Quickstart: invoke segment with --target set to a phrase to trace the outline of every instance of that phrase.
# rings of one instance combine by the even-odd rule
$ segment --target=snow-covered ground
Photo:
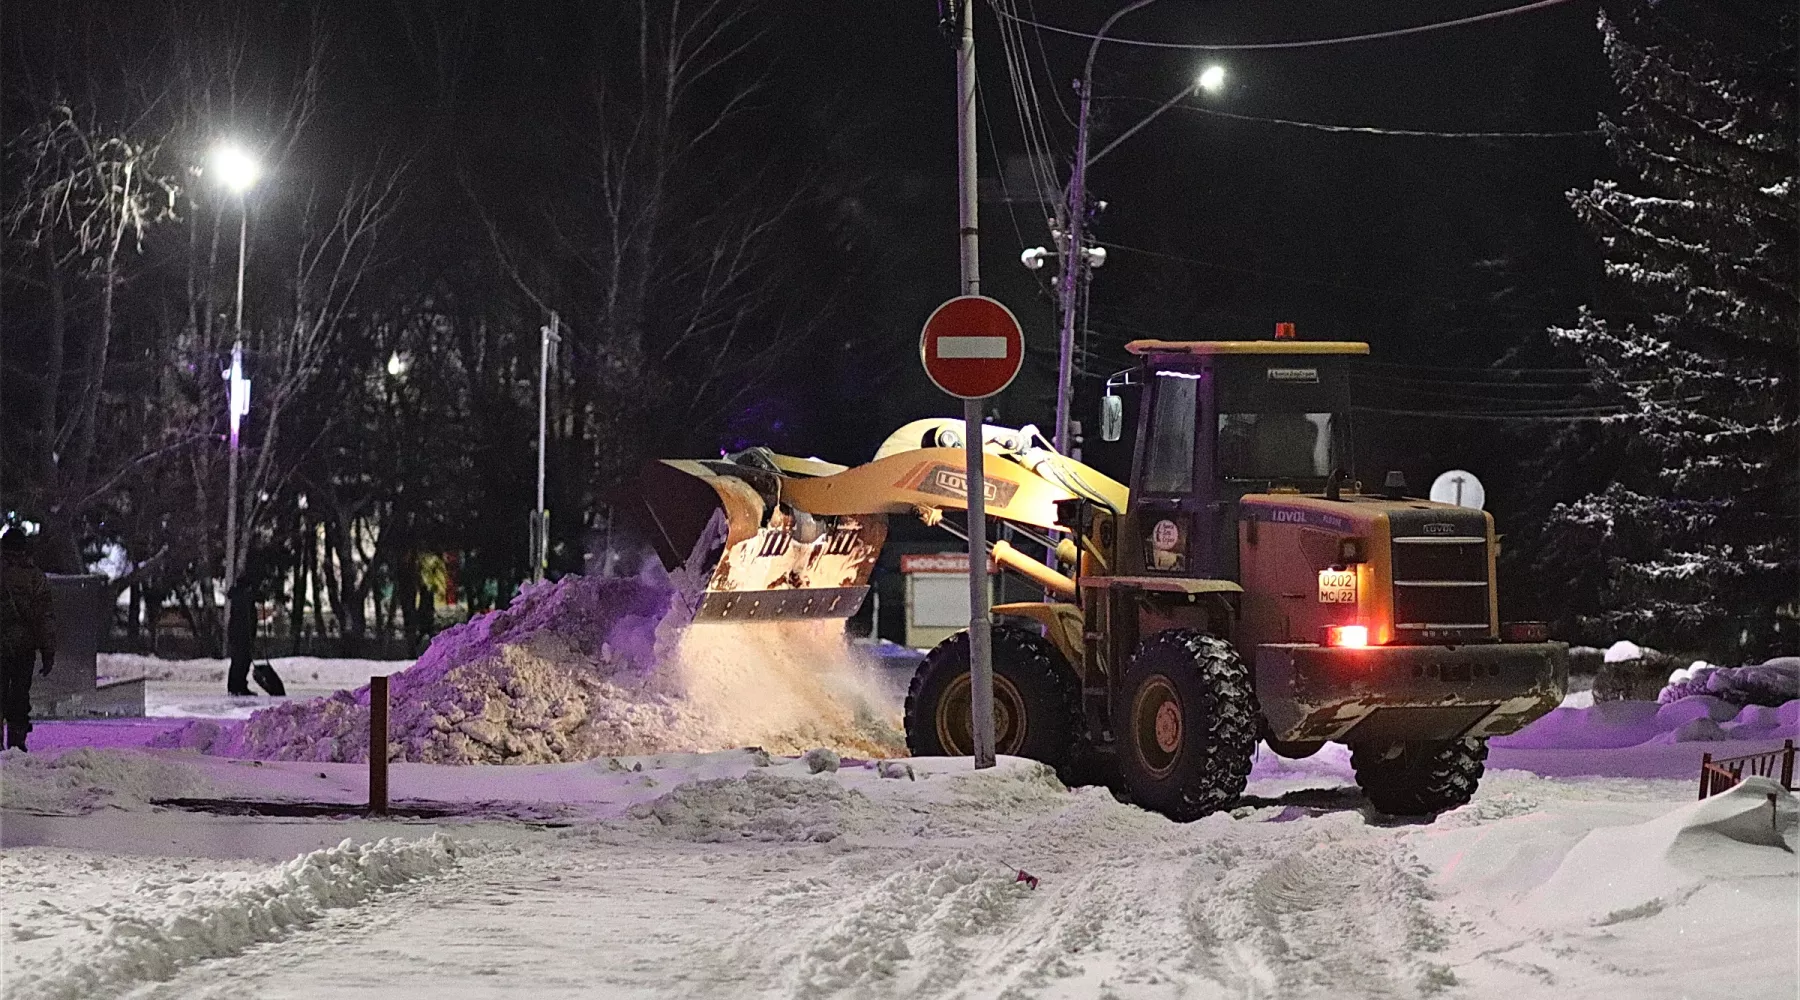
[[[1745,709],[1705,695],[1657,703],[1599,703],[1582,691],[1524,733],[1496,741],[1476,800],[1427,824],[1370,814],[1339,745],[1295,762],[1262,750],[1239,808],[1183,825],[1120,803],[1102,788],[1065,789],[1039,764],[1006,757],[994,771],[974,772],[966,759],[810,761],[743,749],[514,766],[391,765],[392,800],[414,819],[361,817],[367,774],[362,764],[240,759],[142,747],[182,719],[43,724],[30,754],[0,754],[0,992],[9,998],[450,997],[1371,997],[1792,998],[1796,992],[1796,806],[1792,795],[1760,779],[1696,804],[1698,758],[1766,751],[1797,735],[1800,705]],[[223,662],[112,664],[164,686],[171,715],[242,715],[249,705],[222,699]],[[315,696],[407,665],[367,661],[277,661],[295,696]]]
[[[414,661],[397,661],[303,657],[278,657],[268,660],[283,680],[287,698],[272,698],[260,693],[253,697],[229,696],[225,691],[228,661],[220,659],[175,660],[136,654],[101,653],[97,656],[96,673],[103,680],[145,679],[146,716],[156,718],[187,718],[244,719],[257,710],[287,701],[310,699],[366,684],[372,676],[385,676],[409,667]]]
[[[1692,780],[1554,779],[1519,771],[1490,772],[1474,804],[1420,825],[1368,815],[1340,752],[1299,761],[1263,756],[1241,807],[1185,826],[1119,803],[1102,789],[1064,790],[1042,766],[1015,758],[977,774],[965,758],[857,763],[815,773],[805,761],[739,751],[517,767],[394,766],[395,800],[436,804],[460,815],[428,821],[229,816],[151,808],[146,801],[171,796],[361,802],[366,791],[359,765],[236,761],[187,753],[110,750],[4,758],[5,838],[0,887],[8,922],[3,983],[7,997],[378,997],[415,990],[441,996],[770,997],[958,996],[1019,997],[1646,997],[1791,998],[1795,992],[1795,800],[1761,781],[1695,804]]]

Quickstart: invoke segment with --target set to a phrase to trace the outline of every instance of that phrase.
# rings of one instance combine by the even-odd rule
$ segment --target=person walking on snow
[[[32,558],[26,536],[15,528],[0,533],[0,716],[4,719],[6,747],[24,750],[31,725],[30,691],[34,658],[41,654],[41,675],[48,675],[54,666],[56,626],[51,593],[46,576]]]

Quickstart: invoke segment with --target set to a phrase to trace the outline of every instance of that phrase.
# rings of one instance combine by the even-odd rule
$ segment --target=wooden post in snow
[[[389,678],[385,676],[371,677],[370,689],[369,768],[369,795],[368,812],[373,815],[385,815],[388,810],[388,734]]]

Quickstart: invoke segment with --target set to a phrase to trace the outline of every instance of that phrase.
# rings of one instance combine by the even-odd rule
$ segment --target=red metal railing
[[[1700,799],[1725,791],[1739,783],[1746,774],[1777,779],[1782,786],[1790,791],[1794,790],[1795,745],[1793,739],[1787,739],[1782,749],[1759,754],[1714,760],[1710,753],[1703,754],[1699,790]]]

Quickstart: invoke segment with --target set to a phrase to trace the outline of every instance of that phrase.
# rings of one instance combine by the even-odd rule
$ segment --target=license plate
[[[1328,569],[1319,571],[1318,580],[1318,602],[1323,603],[1342,603],[1355,604],[1357,600],[1357,578],[1355,570],[1332,570]]]

